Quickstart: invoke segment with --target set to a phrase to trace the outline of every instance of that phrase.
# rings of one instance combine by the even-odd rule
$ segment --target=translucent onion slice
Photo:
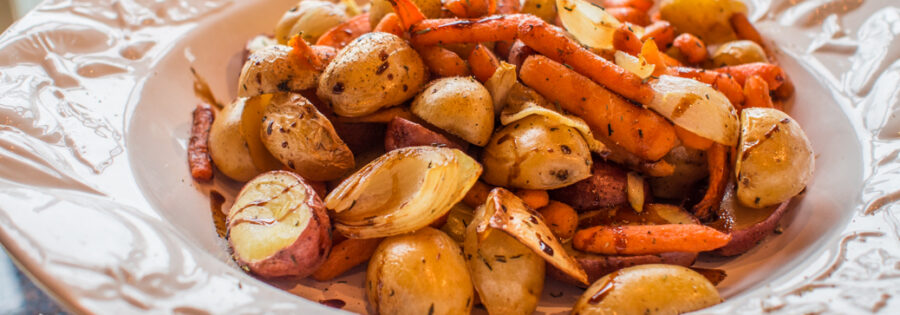
[[[615,63],[628,71],[633,73],[643,79],[649,77],[655,69],[655,65],[647,62],[643,56],[639,58],[628,54],[619,50],[614,53]]]
[[[473,159],[461,151],[454,149],[426,146],[404,148],[391,151],[371,162],[345,180],[325,198],[325,207],[334,212],[335,230],[350,238],[377,238],[412,232],[428,225],[445,214],[464,197],[465,193],[473,186],[482,171],[482,167]]]
[[[700,136],[728,146],[736,145],[739,139],[740,127],[737,113],[725,95],[708,85],[695,80],[666,75],[662,75],[660,79],[650,84],[655,94],[654,98],[647,106],[670,120],[677,125]]]
[[[507,96],[517,82],[516,66],[503,61],[494,73],[484,84],[484,86],[489,92],[492,97],[495,115],[499,114],[506,104],[507,102]]]
[[[606,12],[603,8],[586,0],[556,0],[560,20],[567,31],[573,35],[580,43],[589,47],[600,49],[613,49],[613,35],[616,29],[623,24],[610,14]]]
[[[643,207],[645,200],[645,181],[643,177],[639,174],[635,172],[629,172],[627,175],[627,183],[626,188],[628,201],[634,210],[639,213],[643,212]]]

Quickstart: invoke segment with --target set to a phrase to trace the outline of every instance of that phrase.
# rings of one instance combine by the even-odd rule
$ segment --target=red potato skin
[[[790,200],[782,203],[778,207],[768,218],[749,227],[741,230],[731,231],[732,238],[730,242],[724,246],[712,252],[721,256],[736,256],[745,253],[754,247],[774,230],[780,220],[788,210]]]
[[[193,112],[191,135],[188,147],[188,159],[191,175],[195,180],[202,181],[209,181],[213,176],[213,170],[212,161],[209,152],[209,134],[214,118],[215,114],[211,106],[205,103],[200,103]]]
[[[462,146],[442,135],[419,124],[400,117],[395,117],[388,125],[384,140],[384,147],[386,151],[391,151],[395,149],[407,147],[427,145],[436,146],[444,146],[465,151],[466,147]]]
[[[569,205],[579,212],[625,204],[628,202],[626,190],[627,186],[627,176],[625,171],[621,167],[599,160],[595,160],[592,166],[592,172],[591,176],[572,185],[558,189],[550,191],[551,199],[561,201]]]
[[[246,262],[236,259],[237,263],[254,274],[267,278],[291,276],[300,278],[308,276],[317,270],[329,255],[332,242],[331,233],[332,235],[330,220],[323,203],[314,190],[303,178],[292,172],[277,170],[259,175],[263,176],[275,172],[286,173],[297,178],[306,191],[307,198],[305,202],[313,212],[306,228],[292,244],[265,259],[254,262]]]
[[[678,265],[688,267],[692,265],[696,260],[698,253],[678,252],[670,252],[653,255],[616,255],[608,256],[578,252],[572,255],[587,273],[589,283],[593,283],[602,277],[608,274],[621,269],[638,265],[649,264],[665,264]],[[551,277],[565,283],[585,288],[586,286],[580,283],[552,266],[547,265],[547,274]]]

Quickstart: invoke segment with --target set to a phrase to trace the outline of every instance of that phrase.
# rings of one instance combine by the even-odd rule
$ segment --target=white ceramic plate
[[[197,187],[190,178],[184,158],[192,110],[197,101],[191,67],[206,80],[221,103],[233,98],[244,42],[256,34],[270,32],[280,15],[294,0],[251,1],[205,0],[49,0],[0,36],[0,241],[24,269],[69,309],[77,312],[282,313],[334,311],[314,301],[338,297],[347,302],[346,310],[364,312],[361,271],[331,283],[306,282],[285,288],[311,302],[254,279],[235,267],[214,230],[209,209],[208,187]],[[815,179],[782,223],[784,234],[767,238],[761,245],[739,258],[703,263],[728,270],[729,278],[719,286],[727,301],[702,313],[898,312],[900,288],[900,208],[893,201],[900,197],[900,11],[895,0],[827,0],[787,1],[753,0],[752,18],[778,51],[778,58],[798,87],[790,113],[803,125],[817,152]],[[579,292],[550,281],[539,312],[564,313]],[[233,195],[235,184],[219,180],[216,189]]]

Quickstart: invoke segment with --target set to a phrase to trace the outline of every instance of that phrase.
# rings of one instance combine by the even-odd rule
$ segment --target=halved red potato
[[[732,237],[731,241],[724,247],[718,249],[713,253],[724,256],[735,256],[745,253],[757,245],[776,228],[777,224],[787,211],[790,200],[785,201],[780,204],[766,207],[761,209],[748,207],[737,201],[735,188],[733,182],[729,182],[726,186],[726,191],[718,212],[719,219],[709,224],[718,230],[730,233]]]
[[[600,160],[595,160],[591,168],[591,176],[566,187],[550,191],[552,199],[561,201],[571,206],[578,211],[586,211],[606,207],[610,207],[625,204],[628,202],[626,191],[627,183],[627,178],[626,173],[620,166]]]
[[[322,263],[328,255],[331,245],[330,221],[323,204],[310,185],[299,176],[293,173],[279,170],[261,174],[250,181],[242,188],[227,216],[228,239],[233,251],[233,258],[245,270],[263,277],[273,277],[290,276],[304,277],[314,272]]]

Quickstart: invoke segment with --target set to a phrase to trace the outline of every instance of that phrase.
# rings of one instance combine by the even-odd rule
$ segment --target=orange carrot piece
[[[683,67],[684,65],[678,60],[672,57],[667,54],[661,52],[660,55],[664,62],[668,67]]]
[[[618,20],[622,22],[627,22],[635,25],[644,26],[650,24],[650,20],[649,16],[646,11],[641,11],[631,7],[608,7],[605,11],[614,16]]]
[[[652,39],[658,47],[668,47],[674,40],[675,35],[674,28],[668,21],[657,21],[646,27],[644,33],[640,39],[642,41],[647,41],[648,39]]]
[[[338,49],[342,48],[358,37],[371,31],[371,25],[369,22],[369,13],[365,13],[356,16],[347,21],[332,28],[321,36],[316,43],[316,45],[330,46]]]
[[[576,211],[569,205],[558,201],[549,201],[547,205],[539,209],[538,211],[553,234],[562,240],[570,239],[575,233],[578,223],[578,216]]]
[[[291,52],[294,56],[313,68],[319,70],[324,70],[325,65],[316,52],[309,44],[298,35],[294,35],[289,41],[288,43],[292,50]]]
[[[191,175],[195,180],[202,181],[207,181],[213,178],[213,170],[212,161],[209,152],[209,135],[212,123],[213,123],[215,114],[211,105],[204,103],[199,103],[192,114],[192,126],[188,149],[188,159]]]
[[[534,55],[525,60],[519,74],[522,81],[548,99],[559,104],[564,109],[584,119],[596,136],[606,137],[626,150],[645,160],[654,161],[659,160],[676,145],[676,137],[673,125],[655,112],[629,102],[625,99],[561,64],[543,56]]]
[[[549,195],[546,190],[541,190],[521,189],[515,191],[515,195],[522,199],[527,205],[533,209],[537,209],[542,208],[548,205],[549,201]]]
[[[402,37],[404,33],[404,29],[401,21],[399,17],[396,13],[391,12],[384,16],[381,20],[373,30],[373,32],[381,32],[390,33]]]
[[[769,94],[770,91],[768,85],[764,79],[757,75],[753,75],[745,82],[744,87],[745,102],[743,108],[754,107],[774,108],[772,100]]]
[[[649,64],[653,64],[655,66],[652,75],[659,77],[662,74],[666,73],[668,66],[665,61],[664,56],[667,56],[661,52],[656,45],[655,41],[650,40],[644,42],[640,50],[640,54]]]
[[[442,3],[445,8],[457,17],[466,18],[472,18],[492,14],[496,11],[496,0],[446,0]]]
[[[713,143],[713,141],[706,138],[700,136],[679,126],[675,125],[676,134],[681,141],[684,146],[690,148],[700,150],[707,150]]]
[[[411,43],[415,45],[425,45],[490,42],[515,39],[518,25],[520,20],[529,16],[521,14],[511,14],[509,15],[496,15],[478,19],[429,19],[415,25],[410,29]]]
[[[490,79],[500,64],[496,56],[485,46],[479,43],[469,55],[468,58],[469,65],[476,79],[483,83]]]
[[[785,73],[784,79],[784,83],[779,87],[774,90],[774,97],[781,100],[785,100],[789,98],[793,95],[795,91],[795,87],[792,82],[789,76]]]
[[[730,23],[736,34],[738,38],[752,41],[764,47],[764,43],[760,34],[753,25],[748,19],[746,15],[742,13],[734,13],[730,18]]]
[[[521,2],[517,0],[498,0],[497,3],[497,13],[502,14],[511,14],[520,13],[521,9]]]
[[[715,71],[686,67],[670,67],[669,74],[681,77],[691,78],[710,85],[714,88],[723,93],[729,100],[735,108],[739,110],[741,105],[744,101],[743,90],[742,85],[729,75]]]
[[[692,210],[695,216],[702,220],[706,219],[719,210],[720,203],[724,193],[728,170],[728,152],[729,148],[719,143],[713,143],[711,147],[706,151],[709,171],[708,188],[701,201],[694,206]]]
[[[395,12],[399,17],[402,23],[404,29],[409,30],[414,25],[421,22],[426,19],[425,15],[420,10],[412,0],[389,0]]]
[[[586,49],[568,37],[564,31],[557,27],[551,25],[536,17],[531,17],[523,20],[519,27],[519,38],[527,45],[547,57],[557,62],[571,66],[577,72],[590,78],[595,82],[627,98],[642,104],[649,103],[653,97],[653,92],[649,85],[636,75]]]
[[[768,85],[770,90],[776,90],[783,84],[786,79],[786,75],[782,68],[773,64],[761,62],[752,63],[722,67],[715,70],[733,77],[737,83],[743,85],[748,78],[753,75],[758,75],[765,80]]]
[[[608,8],[617,7],[628,7],[636,9],[640,11],[647,12],[651,9],[654,3],[652,0],[603,0],[603,5]]]
[[[464,196],[463,203],[473,208],[477,208],[479,206],[484,205],[490,192],[494,187],[486,184],[480,181],[476,181],[476,182]]]
[[[417,50],[425,63],[431,71],[441,77],[460,76],[465,76],[470,74],[469,68],[463,59],[453,52],[440,46],[435,45],[433,46],[416,47]]]
[[[613,38],[613,47],[617,50],[619,50],[633,56],[637,56],[641,53],[642,45],[643,45],[639,38],[631,31],[627,25],[624,24],[614,31]]]
[[[577,231],[573,240],[573,245],[575,249],[593,253],[609,255],[630,255],[657,254],[667,252],[702,252],[717,249],[727,244],[731,239],[731,235],[719,231],[713,228],[697,224],[666,224],[662,225],[610,226],[597,226]]]
[[[379,238],[375,239],[347,239],[334,246],[325,262],[310,276],[317,281],[326,281],[334,279],[352,268],[369,260],[374,253],[382,239]]]
[[[697,64],[707,59],[708,57],[708,52],[705,44],[697,37],[689,33],[682,33],[674,39],[673,46],[680,50],[683,55],[687,58],[687,61],[693,64]]]

